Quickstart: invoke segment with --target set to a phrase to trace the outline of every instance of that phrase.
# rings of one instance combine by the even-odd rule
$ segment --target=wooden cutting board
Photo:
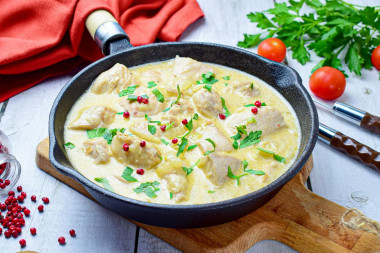
[[[175,229],[150,226],[129,220],[137,225],[182,251],[189,252],[244,252],[258,242],[262,240],[277,240],[301,252],[380,252],[380,238],[370,233],[346,229],[340,223],[340,218],[347,209],[335,203],[325,199],[308,190],[305,186],[305,182],[311,171],[313,164],[311,157],[301,171],[281,189],[279,193],[261,208],[237,220],[220,225],[205,228],[187,229]],[[76,181],[59,173],[51,164],[48,156],[49,142],[47,138],[37,146],[36,161],[39,168],[95,201],[89,193]]]

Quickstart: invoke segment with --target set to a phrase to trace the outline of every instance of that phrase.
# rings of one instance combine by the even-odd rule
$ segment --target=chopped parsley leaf
[[[156,132],[156,127],[153,125],[148,125],[148,130],[153,136]]]
[[[98,129],[87,130],[87,137],[90,139],[100,137],[104,136],[103,135],[107,129],[105,128],[96,128]]]
[[[225,76],[221,78],[225,79],[223,80],[230,80],[230,76]]]
[[[125,96],[131,94],[133,94],[136,89],[139,86],[137,85],[134,85],[130,86],[126,89],[122,90],[119,94],[119,97]]]
[[[250,169],[252,170],[245,170],[245,172],[247,172],[251,174],[258,175],[265,175],[265,172],[260,170],[254,170]]]
[[[151,81],[146,84],[148,84],[148,88],[152,88],[158,85],[153,81]]]
[[[110,191],[113,192],[114,192],[112,188],[109,183],[109,181],[105,178],[94,178],[95,181],[102,184],[105,189]]]
[[[231,115],[231,114],[226,106],[225,101],[226,100],[222,97],[221,96],[222,107],[224,108],[225,112],[225,116],[227,117]]]
[[[266,103],[264,102],[260,104],[262,105],[260,106],[266,106]]]
[[[188,147],[187,151],[189,151],[197,147],[196,143],[195,145],[192,145]]]
[[[250,89],[253,90],[254,86],[253,82],[252,84],[251,82]]]
[[[225,86],[229,86],[228,85],[227,81],[226,83],[224,83]]]
[[[244,172],[248,166],[248,161],[244,160],[242,162]]]
[[[212,193],[210,194],[215,193],[215,191],[209,190],[208,193]]]
[[[263,152],[270,154],[272,154],[274,159],[282,163],[285,163],[286,161],[285,157],[283,157],[279,155],[278,156],[275,152],[261,148],[255,148]]]
[[[185,126],[187,129],[191,131],[193,128],[193,119],[191,119]]]
[[[235,140],[232,145],[234,149],[238,149],[239,145],[237,141]]]
[[[211,92],[212,86],[211,84],[207,84],[204,86],[202,87],[204,88],[210,92]]]
[[[145,115],[145,119],[149,120],[148,121],[148,123],[155,123],[159,125],[162,123],[159,121],[152,121],[151,117],[149,117],[146,113]]]
[[[182,94],[181,93],[179,85],[177,85],[178,96],[176,100],[175,101],[171,103],[170,107],[166,108],[163,112],[169,111],[172,107],[174,104],[178,103],[180,99]]]
[[[107,142],[109,144],[113,143],[112,142],[113,137],[117,134],[118,131],[122,133],[124,133],[125,129],[126,128],[122,128],[120,129],[116,128],[114,129],[110,129],[106,130],[104,134],[103,133],[103,137]]]
[[[177,146],[179,146],[177,153],[176,157],[177,155],[177,157],[184,152],[184,150],[188,142],[188,140],[186,138],[182,137],[181,139],[181,143]],[[189,132],[190,134],[190,131]]]
[[[174,122],[172,122],[166,125],[166,129],[167,131],[171,129],[174,125]]]
[[[173,193],[171,192],[169,192],[169,195],[170,199],[173,199]]]
[[[256,119],[253,117],[249,117],[251,118],[248,118],[247,122],[248,124],[253,123],[257,123]]]
[[[132,182],[137,182],[138,180],[132,176],[133,170],[133,169],[127,166],[124,170],[121,176],[123,178],[127,181]]]
[[[123,112],[116,112],[117,115],[123,115],[125,113]]]
[[[245,125],[241,125],[239,126],[235,126],[238,132],[238,133],[247,135],[246,127],[247,128]]]
[[[117,130],[118,131],[124,134],[125,128],[118,129],[118,128],[113,129],[99,128],[97,129],[87,130],[87,136],[90,140],[91,139],[99,137],[103,137],[106,141],[107,140],[108,145],[109,144],[113,143],[112,142],[113,137],[117,134]]]
[[[186,172],[186,177],[187,175],[188,177],[189,173],[190,175],[193,170],[192,168],[184,167],[181,168]]]
[[[229,165],[228,167],[228,171],[227,176],[233,179],[236,179],[237,181],[237,185],[240,185],[240,178],[249,174],[244,174],[237,176],[233,174],[231,169]]]
[[[236,135],[229,137],[235,140],[234,141],[232,145],[234,149],[238,149],[239,147],[239,143],[236,141],[238,140],[242,137],[240,133],[238,132]]]
[[[198,159],[195,164],[190,167],[182,167],[182,169],[186,172],[186,176],[188,176],[192,172],[194,167],[200,162],[200,159]]]
[[[65,147],[69,149],[74,149],[76,147],[73,143],[69,142],[68,142],[64,144]]]
[[[199,116],[196,112],[193,117],[194,120],[198,120]]]
[[[183,136],[179,137],[176,138],[180,138],[181,139],[186,137],[190,134],[191,130],[187,131]]]
[[[241,134],[238,132],[236,135],[229,137],[235,140],[236,141],[240,139],[241,138]]]
[[[205,139],[205,140],[211,143],[213,147],[213,150],[211,151],[207,151],[204,153],[204,157],[205,156],[211,153],[215,152],[215,143],[209,138]]]
[[[156,88],[155,87],[152,91],[152,93],[156,96],[158,101],[162,103],[164,102],[164,97],[162,93]]]
[[[170,143],[168,142],[164,139],[160,139],[161,141],[164,145],[168,145]]]
[[[137,194],[144,192],[148,197],[152,198],[156,198],[157,196],[155,192],[160,190],[158,187],[160,183],[156,181],[152,182],[149,182],[143,183],[139,186],[137,188],[133,189]]]
[[[252,107],[256,105],[254,104],[248,104],[244,105],[244,107]]]
[[[258,175],[265,175],[265,172],[260,170],[251,170],[253,169],[247,170],[248,164],[249,163],[245,160],[243,160],[242,163],[244,172],[247,172],[251,174]]]
[[[205,74],[202,74],[202,79],[201,81],[197,81],[198,84],[213,84],[219,81],[216,79],[215,78],[215,74],[211,72],[209,72]]]
[[[198,84],[204,84],[206,85],[202,87],[204,88],[211,92],[212,84],[213,84],[219,81],[216,79],[215,78],[215,74],[211,72],[209,72],[205,74],[202,74],[202,79],[201,81],[197,81]]]
[[[251,131],[247,136],[247,137],[240,142],[240,146],[239,148],[241,149],[260,142],[260,140],[259,138],[261,137],[262,131],[258,130],[254,131],[256,132]]]
[[[136,101],[137,101],[137,97],[139,96],[133,95],[128,95],[128,96],[127,100]],[[143,98],[149,99],[150,98],[146,95],[148,94],[144,94],[140,96]]]

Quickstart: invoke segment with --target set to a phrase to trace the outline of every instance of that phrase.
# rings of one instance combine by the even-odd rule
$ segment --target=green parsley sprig
[[[152,182],[149,182],[143,183],[139,186],[137,188],[133,189],[138,194],[143,192],[144,193],[149,197],[152,198],[156,198],[157,196],[157,194],[155,192],[159,191],[160,189],[158,186],[161,184],[160,183],[156,181]]]
[[[237,175],[239,176],[233,174],[232,170],[231,169],[229,165],[228,167],[228,171],[227,176],[233,179],[236,179],[237,181],[237,185],[240,185],[240,178],[244,176],[249,175],[245,173],[241,175]]]
[[[201,81],[197,81],[197,84],[206,84],[202,87],[204,88],[211,92],[212,84],[213,84],[219,81],[217,80],[219,79],[215,79],[215,74],[211,72],[207,72],[209,73],[202,74],[202,79]]]
[[[109,182],[108,179],[104,178],[94,178],[95,181],[102,184],[105,189],[110,191],[113,192],[114,192],[114,191]]]
[[[112,142],[113,137],[119,132],[124,133],[126,129],[124,128],[116,128],[112,129],[100,128],[96,128],[98,129],[87,130],[87,136],[90,140],[91,139],[99,137],[103,137],[106,140],[108,144],[111,144]]]
[[[120,97],[128,95],[133,94],[136,89],[139,86],[137,85],[134,85],[130,86],[126,89],[122,90],[119,94],[119,98]]]
[[[192,172],[194,167],[198,165],[197,164],[201,161],[200,160],[199,158],[195,163],[195,164],[190,167],[182,167],[182,169],[186,172],[186,176],[188,176]]]
[[[247,169],[248,165],[248,162],[245,160],[243,160],[242,163],[243,167],[243,171],[246,172],[247,172],[254,175],[265,175],[265,172],[260,170],[257,170]]]
[[[224,108],[225,112],[225,116],[227,117],[231,115],[231,114],[228,109],[226,105],[225,100],[222,96],[221,99],[222,107]]]
[[[241,149],[258,143],[261,141],[260,139],[262,132],[261,130],[256,130],[255,132],[251,131],[250,133],[247,133],[245,125],[239,125],[241,126],[236,126],[238,132],[236,135],[229,137],[232,138],[234,141],[232,145],[234,149]],[[238,142],[238,140],[240,140],[243,134],[246,135],[247,135],[244,139],[240,141],[240,145]]]
[[[69,149],[74,149],[76,147],[73,143],[69,142],[68,142],[64,144],[65,147]]]
[[[132,182],[137,182],[138,180],[132,176],[133,170],[133,169],[127,166],[124,170],[121,176],[123,178],[127,181]]]
[[[215,141],[213,141],[209,138],[205,139],[207,141],[213,146],[213,150],[209,151],[206,151],[204,154],[204,156],[206,156],[210,154],[211,153],[215,152],[216,144],[213,142]]]
[[[177,89],[178,93],[177,99],[171,103],[169,107],[164,110],[163,112],[169,111],[172,107],[174,104],[178,103],[182,95],[182,93],[181,93],[179,85],[177,85]]]
[[[372,67],[371,60],[371,53],[376,46],[380,44],[380,6],[373,7],[352,5],[342,0],[326,0],[324,5],[318,0],[300,0],[302,1],[289,0],[289,5],[286,3],[275,3],[275,7],[262,12],[252,12],[246,16],[252,23],[256,23],[259,28],[266,31],[258,34],[244,34],[244,40],[238,42],[238,46],[246,48],[253,47],[266,38],[275,36],[283,41],[292,51],[292,57],[298,61],[303,65],[310,61],[310,51],[314,51],[319,56],[324,58],[313,68],[312,72],[323,66],[330,66],[338,69],[342,71],[343,66],[342,61],[347,64],[349,70],[360,77],[362,68],[369,69]],[[305,4],[315,10],[311,13],[301,14],[301,9]]]
[[[256,149],[265,153],[272,154],[274,159],[282,163],[285,163],[286,161],[285,157],[283,157],[277,154],[273,151],[268,150],[261,148],[256,148]]]

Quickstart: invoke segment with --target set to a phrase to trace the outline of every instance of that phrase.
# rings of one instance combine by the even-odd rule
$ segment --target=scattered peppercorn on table
[[[36,145],[47,137],[49,109],[59,91],[72,76],[66,75],[48,80],[12,98],[5,103],[0,104],[0,129],[8,135],[14,146],[14,154],[22,165],[22,174],[19,182],[27,196],[22,205],[27,207],[30,211],[29,217],[25,218],[25,226],[21,235],[16,238],[5,239],[4,234],[0,235],[0,246],[7,252],[15,252],[23,249],[43,252],[178,252],[174,248],[119,216],[109,211],[37,168],[34,161]],[[359,209],[372,219],[380,220],[380,215],[377,208],[380,204],[380,191],[377,186],[380,182],[380,174],[334,151],[324,144],[318,143],[313,153],[314,167],[310,177],[309,187],[318,194],[341,205]],[[255,33],[259,30],[245,17],[249,12],[265,10],[274,6],[274,1],[265,1],[258,4],[248,0],[197,0],[205,13],[205,19],[196,21],[181,37],[180,41],[198,41],[213,42],[235,46],[238,40],[242,40],[243,33]],[[359,78],[352,75],[347,80],[346,91],[339,100],[380,116],[380,82],[378,78],[378,72],[373,69],[363,72],[363,76]],[[329,125],[378,150],[380,149],[380,137],[369,133],[350,123],[343,121],[324,109],[318,108],[320,121]],[[312,62],[302,66],[287,53],[287,63],[299,72],[307,88],[311,69],[320,59],[312,54]],[[290,248],[277,242],[264,241],[251,248],[248,252],[294,252]],[[363,5],[372,5],[373,1],[352,0],[351,3]],[[20,245],[20,239],[24,239],[26,243],[24,249]],[[182,140],[171,139],[174,144]],[[39,211],[39,205],[43,205],[43,212]],[[118,115],[123,118],[131,115]],[[36,200],[30,199],[35,194]],[[15,186],[12,190],[18,193]],[[4,202],[5,196],[0,201]]]

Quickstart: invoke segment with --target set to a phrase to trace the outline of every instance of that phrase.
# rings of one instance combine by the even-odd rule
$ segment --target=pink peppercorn
[[[251,110],[251,111],[253,114],[257,114],[258,110],[256,107],[253,107]]]

